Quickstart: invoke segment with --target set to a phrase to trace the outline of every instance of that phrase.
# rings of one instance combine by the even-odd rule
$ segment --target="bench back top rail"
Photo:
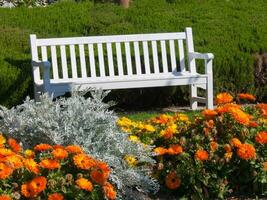
[[[88,80],[88,78],[95,80],[103,78],[122,77],[127,76],[128,78],[141,76],[152,77],[161,74],[174,74],[186,71],[185,60],[188,60],[189,71],[195,73],[195,59],[185,58],[185,46],[188,52],[194,52],[192,32],[192,28],[186,28],[186,32],[149,34],[127,35],[101,36],[62,38],[37,39],[36,35],[30,35],[32,61],[50,61],[52,66],[50,77],[52,82],[57,83],[78,80]],[[35,84],[42,84],[42,74],[39,67],[33,65],[33,73]]]

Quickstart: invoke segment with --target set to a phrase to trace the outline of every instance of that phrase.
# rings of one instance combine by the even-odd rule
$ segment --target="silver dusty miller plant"
[[[117,116],[113,112],[108,110],[114,103],[103,103],[103,99],[108,93],[108,91],[97,90],[91,91],[92,98],[85,98],[78,92],[73,92],[72,97],[68,98],[60,98],[54,101],[46,94],[41,97],[40,102],[36,102],[27,98],[23,104],[10,109],[4,107],[0,107],[0,131],[21,141],[25,148],[32,147],[39,143],[48,143],[65,145],[74,144],[82,146],[86,152],[108,163],[112,170],[111,181],[117,185],[120,199],[140,199],[137,194],[152,192],[158,191],[158,183],[150,175],[150,169],[154,162],[151,158],[151,147],[145,147],[140,144],[133,143],[127,139],[127,134],[120,132],[116,125]],[[125,155],[131,155],[136,157],[141,162],[148,163],[145,165],[130,167],[123,159]],[[132,192],[131,188],[136,188],[140,192]]]

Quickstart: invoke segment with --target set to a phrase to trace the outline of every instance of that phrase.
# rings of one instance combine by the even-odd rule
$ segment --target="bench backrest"
[[[93,79],[100,79],[106,77],[135,77],[139,75],[144,75],[148,77],[153,75],[166,74],[188,71],[195,72],[195,61],[185,57],[185,48],[190,52],[194,52],[192,33],[192,28],[186,28],[185,32],[150,34],[126,35],[102,36],[63,38],[37,39],[35,34],[30,36],[32,61],[50,61],[52,65],[51,72],[51,82],[58,83],[65,81],[74,81],[78,79],[88,79],[89,77]],[[33,66],[33,70],[34,80],[36,84],[42,84],[42,77],[40,70],[37,66]],[[189,69],[186,69],[185,59],[188,63]]]

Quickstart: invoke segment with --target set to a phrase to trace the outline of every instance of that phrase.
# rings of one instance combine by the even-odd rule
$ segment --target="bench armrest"
[[[50,90],[50,73],[51,63],[48,61],[32,61],[32,66],[40,66],[38,67],[43,68],[44,72],[43,78],[44,84],[44,90],[47,92],[51,91]]]
[[[190,58],[195,59],[202,59],[207,60],[214,59],[214,55],[211,53],[203,53],[193,52],[189,52],[189,54]]]

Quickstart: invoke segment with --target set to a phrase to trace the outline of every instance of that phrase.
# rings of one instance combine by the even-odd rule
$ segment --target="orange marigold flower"
[[[252,101],[255,101],[256,99],[256,97],[251,94],[245,93],[240,93],[239,95],[238,93],[238,98],[241,99]]]
[[[17,152],[21,151],[22,148],[21,147],[17,142],[15,139],[11,138],[8,139],[8,144],[13,151],[17,153]]]
[[[13,173],[13,169],[5,164],[4,163],[0,163],[0,181],[1,179],[5,179],[7,178]]]
[[[206,118],[212,118],[218,115],[218,114],[215,110],[205,109],[206,110],[202,111],[202,115]]]
[[[263,168],[266,172],[267,170],[267,162],[264,162],[263,164]]]
[[[6,156],[15,155],[15,153],[10,149],[4,148],[0,148],[0,156]]]
[[[204,150],[197,150],[195,154],[195,159],[201,161],[203,161],[208,160],[209,156],[208,152]]]
[[[68,152],[65,150],[61,148],[56,148],[58,149],[54,149],[52,152],[53,155],[55,159],[64,159],[68,157]]]
[[[24,152],[25,157],[28,158],[34,158],[35,156],[35,152],[29,149],[26,149]]]
[[[1,133],[0,135],[0,144],[1,146],[6,143],[6,139]]]
[[[170,172],[170,174],[169,172],[165,178],[165,183],[168,188],[173,190],[178,188],[181,184],[181,181],[175,172]]]
[[[23,160],[22,156],[16,154],[14,155],[8,156],[5,158],[5,162],[6,164],[14,169],[18,169],[22,167],[23,167]]]
[[[256,152],[254,146],[250,144],[244,143],[246,144],[243,144],[239,147],[237,151],[237,155],[241,158],[245,160],[254,159],[256,158]]]
[[[75,154],[77,155],[73,156],[73,160],[76,167],[82,169],[87,170],[95,166],[96,164],[96,160],[85,154],[81,153],[79,154]]]
[[[230,145],[229,144],[225,144],[223,148],[224,148],[224,149],[227,153],[232,152],[232,149]]]
[[[229,112],[234,119],[239,123],[245,125],[249,125],[249,123],[251,118],[252,117],[241,110],[242,109],[231,108],[229,111]]]
[[[267,132],[263,131],[261,132],[260,132],[256,135],[255,140],[257,142],[261,144],[267,144]]]
[[[58,193],[52,193],[54,194],[50,194],[48,197],[48,200],[63,200],[64,198],[64,196],[62,194]]]
[[[93,181],[101,185],[104,185],[107,181],[108,178],[110,174],[110,169],[106,163],[102,162],[98,162],[96,167],[91,171],[90,176]]]
[[[224,92],[226,93],[220,93],[217,95],[215,100],[216,104],[224,104],[229,103],[233,101],[233,96],[228,93]]]
[[[116,198],[116,194],[117,194],[113,186],[108,182],[103,186],[103,190],[105,195],[108,200],[115,200]]]
[[[30,191],[28,185],[29,184],[22,184],[21,189],[21,194],[26,197],[29,198],[31,196]]]
[[[212,152],[215,152],[218,148],[218,143],[213,141],[210,143],[210,148]]]
[[[12,198],[8,195],[0,195],[0,200],[12,200]]]
[[[91,192],[93,189],[93,184],[88,180],[84,178],[78,178],[80,179],[76,180],[76,183],[78,187],[84,190],[89,191]]]
[[[79,153],[83,153],[83,152],[82,148],[76,145],[70,145],[65,148],[69,153],[75,153],[73,154]]]
[[[39,144],[35,146],[34,149],[36,151],[43,151],[52,150],[53,148],[51,145],[47,144]]]
[[[41,171],[39,169],[39,165],[33,160],[35,159],[29,158],[28,159],[24,159],[24,165],[27,170],[36,174],[37,174]]]
[[[207,120],[209,121],[205,121],[205,126],[212,129],[213,127],[214,129],[214,121],[212,120]]]
[[[168,149],[167,153],[171,155],[177,155],[182,153],[183,152],[183,148],[179,145],[171,145]]]
[[[263,103],[259,104],[257,104],[256,107],[261,110],[263,116],[266,117],[267,117],[267,104]]]
[[[241,109],[241,106],[233,103],[226,103],[228,104],[221,105],[216,108],[216,110],[218,113],[219,114],[227,113],[228,112],[233,108],[237,109]]]
[[[167,153],[168,151],[168,149],[162,147],[158,147],[153,150],[154,152],[155,154],[156,152],[156,156],[157,155],[160,156],[158,155],[163,155]]]
[[[47,181],[45,177],[41,176],[37,177],[36,177],[29,182],[28,184],[28,188],[30,192],[30,194],[33,198],[34,197],[46,189],[46,187]]]
[[[52,159],[43,159],[39,164],[40,167],[51,170],[56,169],[60,167],[60,163],[56,160]]]
[[[54,144],[53,149],[65,149],[65,147],[61,145],[57,145],[59,144],[55,145]]]
[[[253,121],[250,121],[249,124],[250,127],[254,127],[254,128],[259,126],[257,122]]]
[[[242,145],[241,141],[237,138],[232,138],[230,142],[230,144],[234,147],[238,148]]]

